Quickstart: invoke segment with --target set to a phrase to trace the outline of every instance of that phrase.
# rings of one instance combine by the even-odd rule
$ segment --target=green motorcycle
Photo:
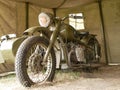
[[[100,61],[100,56],[101,58],[100,51],[100,43],[99,45],[97,38],[96,40],[96,35],[90,34],[88,33],[90,32],[82,31],[78,31],[68,24],[65,24],[64,22],[67,18],[71,18],[78,19],[82,17],[78,16],[68,16],[61,19],[62,18],[55,17],[52,14],[48,13],[43,13],[43,12],[39,14],[39,20],[40,26],[33,27],[28,29],[24,32],[24,35],[28,38],[24,40],[18,49],[16,56],[15,66],[16,74],[21,84],[26,87],[30,87],[32,85],[37,84],[41,84],[47,81],[52,81],[54,78],[56,68],[60,68],[61,67],[61,63],[64,62],[67,64],[68,68],[70,68],[74,69],[79,68],[90,67],[99,65]]]

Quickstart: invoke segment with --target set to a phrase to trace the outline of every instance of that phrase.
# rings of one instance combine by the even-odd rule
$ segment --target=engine
[[[82,63],[89,63],[94,59],[94,55],[93,52],[92,52],[84,46],[79,44],[69,43],[68,46],[68,57],[69,61],[70,61],[75,64]]]

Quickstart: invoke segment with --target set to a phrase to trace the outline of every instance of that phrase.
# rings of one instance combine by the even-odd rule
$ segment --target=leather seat
[[[90,32],[82,30],[78,30],[74,32],[75,37],[78,38],[78,36],[81,40],[84,36],[89,35],[89,33]]]
[[[87,31],[79,30],[75,32],[78,34],[82,34],[85,35],[90,33]]]

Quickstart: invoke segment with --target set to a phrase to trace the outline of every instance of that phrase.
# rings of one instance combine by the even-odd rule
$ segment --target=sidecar
[[[14,34],[10,34],[2,36],[1,35],[0,46],[0,73],[4,73],[7,72],[15,70],[14,69],[15,56],[18,48],[20,44],[24,41],[26,37],[22,36],[24,37],[16,37],[16,35]]]

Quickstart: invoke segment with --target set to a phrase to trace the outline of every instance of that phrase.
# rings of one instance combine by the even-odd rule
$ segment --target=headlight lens
[[[44,27],[48,27],[49,26],[51,22],[51,18],[49,14],[45,13],[40,13],[38,17],[39,22],[40,26]]]

